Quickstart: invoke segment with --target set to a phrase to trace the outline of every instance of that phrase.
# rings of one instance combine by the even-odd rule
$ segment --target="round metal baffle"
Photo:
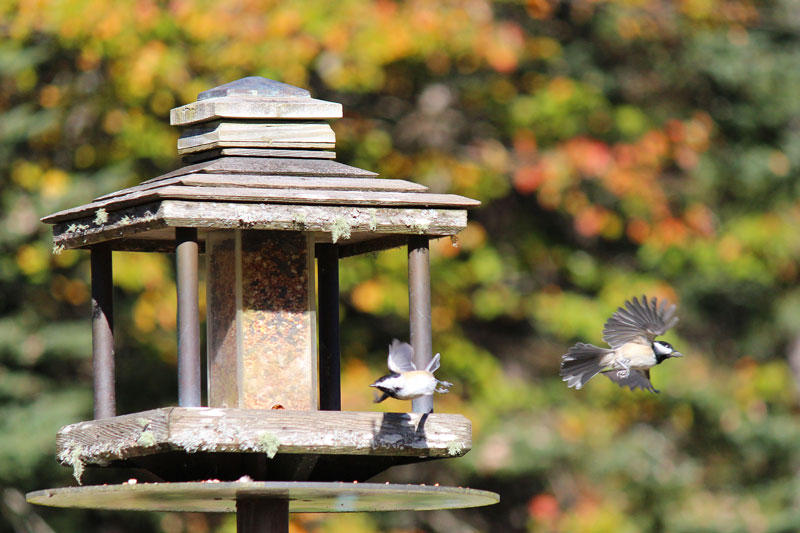
[[[289,500],[289,512],[361,512],[411,510],[416,511],[473,507],[491,505],[499,502],[499,495],[493,492],[457,487],[387,484],[330,482],[186,482],[182,483],[149,483],[71,487],[42,490],[26,494],[28,502],[47,506],[115,510],[194,512],[236,512],[236,500],[257,498]]]

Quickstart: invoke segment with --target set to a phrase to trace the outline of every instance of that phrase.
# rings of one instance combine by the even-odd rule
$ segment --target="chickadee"
[[[389,347],[388,366],[391,373],[380,378],[370,385],[382,391],[381,397],[375,399],[375,403],[379,403],[389,397],[401,400],[409,400],[419,398],[434,392],[447,393],[452,384],[448,382],[436,379],[433,374],[440,366],[440,354],[436,354],[430,362],[425,370],[417,370],[413,360],[414,349],[410,344],[394,339]]]
[[[590,379],[601,372],[622,387],[626,386],[633,390],[638,388],[658,393],[650,381],[649,369],[669,358],[683,356],[667,342],[654,340],[657,336],[662,335],[679,321],[674,315],[675,307],[664,300],[659,303],[655,297],[648,301],[645,295],[640,302],[635,296],[632,301],[625,301],[625,308],[620,307],[604,325],[603,340],[610,345],[611,350],[584,343],[576,343],[562,358],[560,374],[569,387],[579,389]]]

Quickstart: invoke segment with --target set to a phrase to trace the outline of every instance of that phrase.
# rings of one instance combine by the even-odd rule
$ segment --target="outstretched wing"
[[[609,370],[609,371],[602,372],[610,379],[621,387],[629,387],[632,391],[638,388],[656,393],[660,392],[654,388],[649,378],[649,370],[642,371],[640,370],[631,370],[629,374],[626,378],[621,378],[617,376],[618,370]]]
[[[395,338],[389,347],[388,366],[391,372],[398,373],[407,372],[417,370],[413,362],[413,356],[414,352],[413,348],[410,344],[402,342]]]
[[[635,297],[630,301],[625,301],[625,307],[620,307],[604,325],[603,338],[613,349],[631,342],[637,342],[649,344],[658,336],[663,334],[678,322],[678,318],[674,315],[676,307],[669,304],[667,300],[663,300],[659,303],[655,297],[648,301],[647,296],[642,296],[641,301]]]

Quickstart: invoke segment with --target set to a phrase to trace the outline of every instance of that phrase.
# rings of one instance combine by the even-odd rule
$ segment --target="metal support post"
[[[178,361],[178,385],[179,405],[183,407],[201,407],[201,372],[198,293],[198,248],[196,228],[176,228],[177,297]]]
[[[429,240],[427,236],[410,236],[408,242],[409,309],[410,335],[410,342],[414,349],[414,362],[417,368],[421,370],[426,368],[432,357],[431,307],[430,286]],[[412,412],[422,413],[433,412],[433,395],[427,395],[412,401]]]
[[[115,393],[115,363],[113,325],[113,298],[112,253],[109,243],[103,243],[92,246],[91,251],[92,339],[94,406],[94,418],[98,419],[116,416]]]
[[[317,245],[319,308],[319,332],[320,340],[319,355],[320,410],[341,410],[340,334],[339,325],[339,282],[338,249],[337,245],[324,243]]]

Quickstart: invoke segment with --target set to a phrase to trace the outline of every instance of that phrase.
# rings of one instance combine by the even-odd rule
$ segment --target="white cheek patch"
[[[385,378],[379,382],[379,385],[386,388],[393,389],[401,388],[405,381],[403,377],[398,375],[399,376],[390,376]]]
[[[655,352],[660,355],[667,355],[673,352],[672,351],[671,349],[658,342],[656,342],[653,344]]]

